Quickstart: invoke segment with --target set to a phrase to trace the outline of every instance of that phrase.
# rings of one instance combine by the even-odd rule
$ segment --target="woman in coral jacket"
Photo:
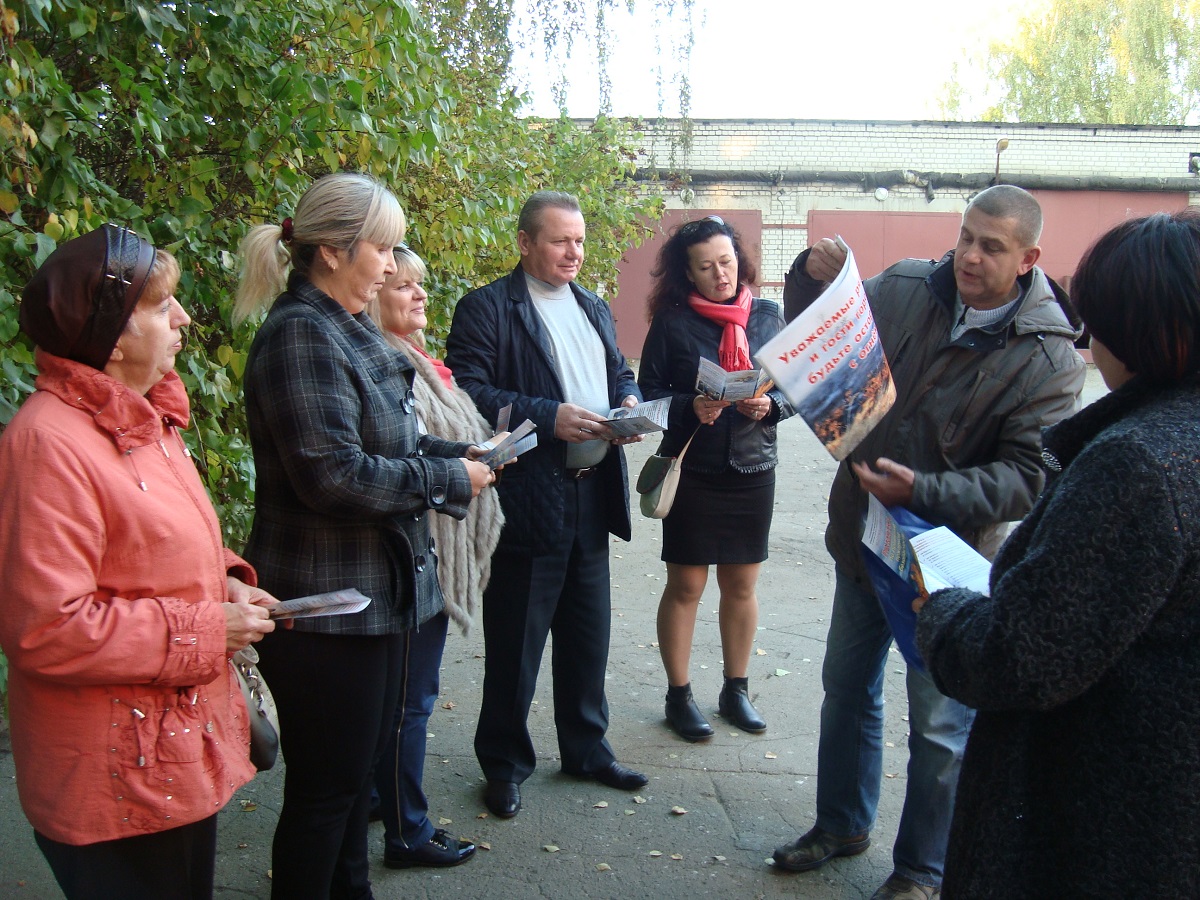
[[[254,775],[245,706],[229,656],[275,628],[267,612],[276,599],[255,587],[255,571],[224,547],[216,516],[178,431],[188,425],[189,403],[173,364],[189,317],[173,295],[180,273],[176,261],[126,229],[108,225],[58,247],[25,287],[19,325],[38,347],[36,389],[0,437],[0,643],[9,660],[11,731],[19,797],[39,845],[67,898],[199,898],[212,896],[217,812]]]

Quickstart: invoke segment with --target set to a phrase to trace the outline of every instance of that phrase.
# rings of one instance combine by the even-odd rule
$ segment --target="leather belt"
[[[590,477],[597,473],[599,469],[598,465],[576,469],[566,468],[566,476],[575,480],[582,480]]]

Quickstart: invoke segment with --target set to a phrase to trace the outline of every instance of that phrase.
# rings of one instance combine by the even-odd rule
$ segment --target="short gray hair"
[[[543,211],[549,208],[558,208],[569,212],[582,213],[577,197],[569,193],[554,191],[539,191],[532,194],[523,206],[518,219],[518,231],[522,231],[535,239],[542,225]]]
[[[987,188],[969,201],[964,214],[972,209],[977,209],[982,213],[994,218],[1009,219],[1015,220],[1018,226],[1016,237],[1023,247],[1032,247],[1038,245],[1043,227],[1043,218],[1040,206],[1035,198],[1028,192],[1018,186],[1002,184]]]

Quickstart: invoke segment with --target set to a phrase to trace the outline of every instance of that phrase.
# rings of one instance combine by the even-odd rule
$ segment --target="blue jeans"
[[[410,849],[428,842],[436,831],[428,818],[428,803],[422,788],[427,739],[427,724],[438,695],[440,667],[447,634],[448,618],[442,613],[425,623],[404,633],[401,657],[400,695],[395,708],[392,730],[375,770],[375,785],[380,797],[380,814],[384,825],[386,846],[395,849]]]
[[[870,587],[861,587],[839,570],[836,574],[834,602],[823,666],[824,701],[822,706],[817,788],[817,826],[835,836],[848,837],[870,832],[875,820],[882,776],[883,678],[892,636],[878,599]],[[941,881],[958,776],[974,711],[940,693],[928,675],[909,667],[907,672],[910,736],[907,792],[893,852],[894,871],[919,883],[938,887]]]

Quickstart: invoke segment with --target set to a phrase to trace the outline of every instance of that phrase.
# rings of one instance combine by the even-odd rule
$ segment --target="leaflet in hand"
[[[754,355],[756,360],[767,370],[798,413],[806,421],[834,459],[843,460],[877,424],[895,402],[895,388],[866,293],[850,248],[838,237],[838,243],[846,252],[846,259],[839,274],[812,303]]]
[[[874,495],[870,495],[862,540],[867,569],[899,648],[909,664],[925,670],[915,644],[916,615],[911,606],[915,599],[946,587],[964,587],[986,594],[989,589],[990,562],[946,527],[932,527],[902,507],[889,511]]]
[[[493,469],[497,468],[513,460],[537,446],[536,426],[531,420],[526,419],[504,439],[496,443],[482,456],[478,460]]]
[[[728,372],[718,364],[701,356],[696,383],[696,391],[714,400],[736,401],[760,397],[774,385],[768,373],[760,369],[756,369]]]
[[[512,407],[511,402],[500,409],[497,416],[496,433],[500,433],[508,431],[510,422]]]
[[[906,535],[894,516],[874,495],[870,495],[862,542],[920,594],[928,594],[947,587],[964,587],[986,595],[989,590],[990,562],[945,526],[933,527],[911,537]]]
[[[644,402],[632,407],[622,407],[610,410],[610,418],[604,422],[617,437],[629,437],[659,431],[667,430],[671,398],[665,397],[658,400]]]
[[[341,590],[283,601],[268,612],[271,619],[292,619],[356,613],[365,609],[372,601],[356,589]]]

